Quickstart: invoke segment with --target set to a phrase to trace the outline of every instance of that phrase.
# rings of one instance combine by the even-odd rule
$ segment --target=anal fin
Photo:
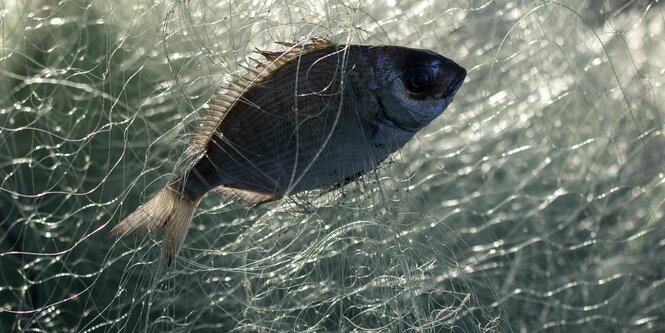
[[[280,200],[284,196],[279,194],[262,192],[257,192],[249,190],[240,189],[231,187],[219,186],[213,190],[220,193],[240,203],[241,205],[249,207],[255,206],[264,203]]]

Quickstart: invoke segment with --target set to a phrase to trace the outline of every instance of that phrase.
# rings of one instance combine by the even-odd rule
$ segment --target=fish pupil
[[[404,79],[406,87],[410,92],[415,93],[423,93],[429,90],[433,83],[433,76],[430,69],[422,67],[416,67],[408,69],[405,74]]]

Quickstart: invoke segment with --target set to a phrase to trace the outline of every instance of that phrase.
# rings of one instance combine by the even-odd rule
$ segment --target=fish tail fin
[[[121,237],[136,232],[144,234],[152,232],[158,229],[162,231],[163,235],[163,250],[168,262],[168,267],[172,264],[174,259],[180,250],[183,243],[194,213],[202,198],[191,200],[181,193],[168,186],[159,192],[150,200],[138,208],[110,231],[111,236]]]

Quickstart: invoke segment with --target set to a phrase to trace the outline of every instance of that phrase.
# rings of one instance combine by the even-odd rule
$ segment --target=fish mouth
[[[450,91],[451,91],[450,95],[453,95],[457,93],[457,92],[461,87],[465,79],[466,75],[466,70],[460,67],[460,71],[457,72],[455,76],[451,82],[451,86]]]
[[[446,98],[450,98],[454,97],[463,84],[466,77],[466,70],[459,66],[458,65],[453,74],[446,73],[442,80],[443,84],[430,95],[436,99]]]
[[[461,87],[465,79],[467,74],[466,70],[462,67],[456,64],[455,72],[452,79],[451,79],[446,93],[444,93],[445,97],[453,97],[458,91]]]

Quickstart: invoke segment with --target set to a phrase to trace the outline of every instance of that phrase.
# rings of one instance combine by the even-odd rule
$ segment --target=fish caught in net
[[[268,1],[37,1],[0,3],[0,299],[0,332],[659,332],[665,330],[663,253],[665,185],[664,114],[665,23],[661,1],[465,1],[356,1],[290,0]],[[464,84],[444,113],[417,132],[407,143],[372,170],[335,177],[340,184],[296,192],[297,176],[287,183],[284,198],[248,209],[221,192],[209,191],[195,211],[177,259],[168,267],[160,233],[138,234],[118,240],[108,232],[175,180],[181,179],[203,156],[199,128],[220,89],[239,78],[269,60],[254,51],[259,49],[272,59],[319,36],[335,42],[342,58],[351,61],[349,45],[396,45],[440,53],[468,70]],[[355,71],[336,61],[340,77]],[[285,85],[281,93],[307,92]],[[260,200],[235,190],[238,199]],[[294,46],[274,44],[283,41],[298,41]]]

